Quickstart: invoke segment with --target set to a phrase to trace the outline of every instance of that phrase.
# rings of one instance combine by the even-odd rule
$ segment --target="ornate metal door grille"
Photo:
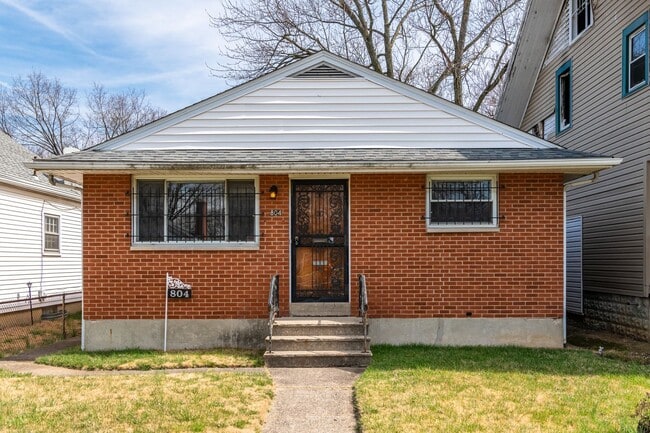
[[[297,302],[348,302],[348,243],[347,180],[333,180],[331,181],[293,181],[292,233],[293,242],[292,253],[292,301]]]

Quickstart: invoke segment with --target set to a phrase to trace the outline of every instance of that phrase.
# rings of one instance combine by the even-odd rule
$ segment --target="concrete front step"
[[[272,351],[363,351],[364,347],[364,338],[362,334],[360,335],[283,335],[278,336],[274,335],[272,341]],[[266,338],[267,348],[270,339]]]
[[[373,355],[369,350],[367,353],[356,351],[274,351],[270,353],[266,352],[264,356],[265,363],[267,367],[283,368],[311,368],[334,367],[367,367],[370,363]]]
[[[275,319],[273,333],[274,336],[293,336],[338,335],[342,336],[349,335],[363,335],[363,325],[361,319],[356,317],[338,317],[316,318],[289,317]]]
[[[270,367],[364,367],[370,364],[372,356],[371,351],[363,352],[364,346],[364,332],[362,320],[356,317],[290,317],[276,319],[273,327],[272,352],[267,351],[264,355],[265,364]],[[269,348],[269,337],[266,341]]]

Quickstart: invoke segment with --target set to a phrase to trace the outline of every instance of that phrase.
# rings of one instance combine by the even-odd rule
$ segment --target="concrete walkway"
[[[262,433],[353,433],[357,431],[353,402],[353,385],[364,369],[358,368],[269,368],[275,387],[275,396],[265,425]]]
[[[262,433],[355,433],[357,429],[353,400],[353,385],[362,372],[363,368],[272,368],[268,370],[273,380],[275,396]],[[192,372],[263,372],[266,368],[202,368],[140,371],[83,371],[37,364],[33,361],[38,357],[79,345],[79,338],[59,342],[52,345],[28,351],[22,354],[0,359],[0,369],[18,373],[31,374],[37,376],[98,376],[152,374],[176,374]]]

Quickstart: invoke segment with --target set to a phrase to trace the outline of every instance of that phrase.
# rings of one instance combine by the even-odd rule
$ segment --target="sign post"
[[[192,295],[192,290],[191,285],[185,283],[179,279],[171,276],[168,272],[166,275],[165,296],[164,330],[163,352],[167,352],[168,315],[168,303],[169,299],[191,299]]]

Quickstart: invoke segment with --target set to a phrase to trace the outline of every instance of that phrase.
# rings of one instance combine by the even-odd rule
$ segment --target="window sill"
[[[133,244],[130,248],[131,251],[160,251],[164,250],[179,251],[216,251],[214,250],[222,251],[226,250],[241,251],[252,251],[259,250],[259,244],[255,243],[239,244],[235,243],[229,244],[190,244],[192,243],[182,244],[156,243],[158,244]]]
[[[427,226],[427,233],[461,233],[484,232],[499,232],[501,229],[497,226],[442,226],[438,227],[432,226]]]
[[[640,91],[648,87],[648,82],[641,84],[634,88],[630,90],[624,90],[622,96],[623,100],[624,99],[635,94]]]
[[[42,255],[48,257],[59,257],[61,256],[61,252],[59,251],[43,251]]]
[[[555,134],[556,137],[558,137],[564,134],[569,132],[572,128],[572,124],[569,125],[560,130],[558,129],[556,129]]]

